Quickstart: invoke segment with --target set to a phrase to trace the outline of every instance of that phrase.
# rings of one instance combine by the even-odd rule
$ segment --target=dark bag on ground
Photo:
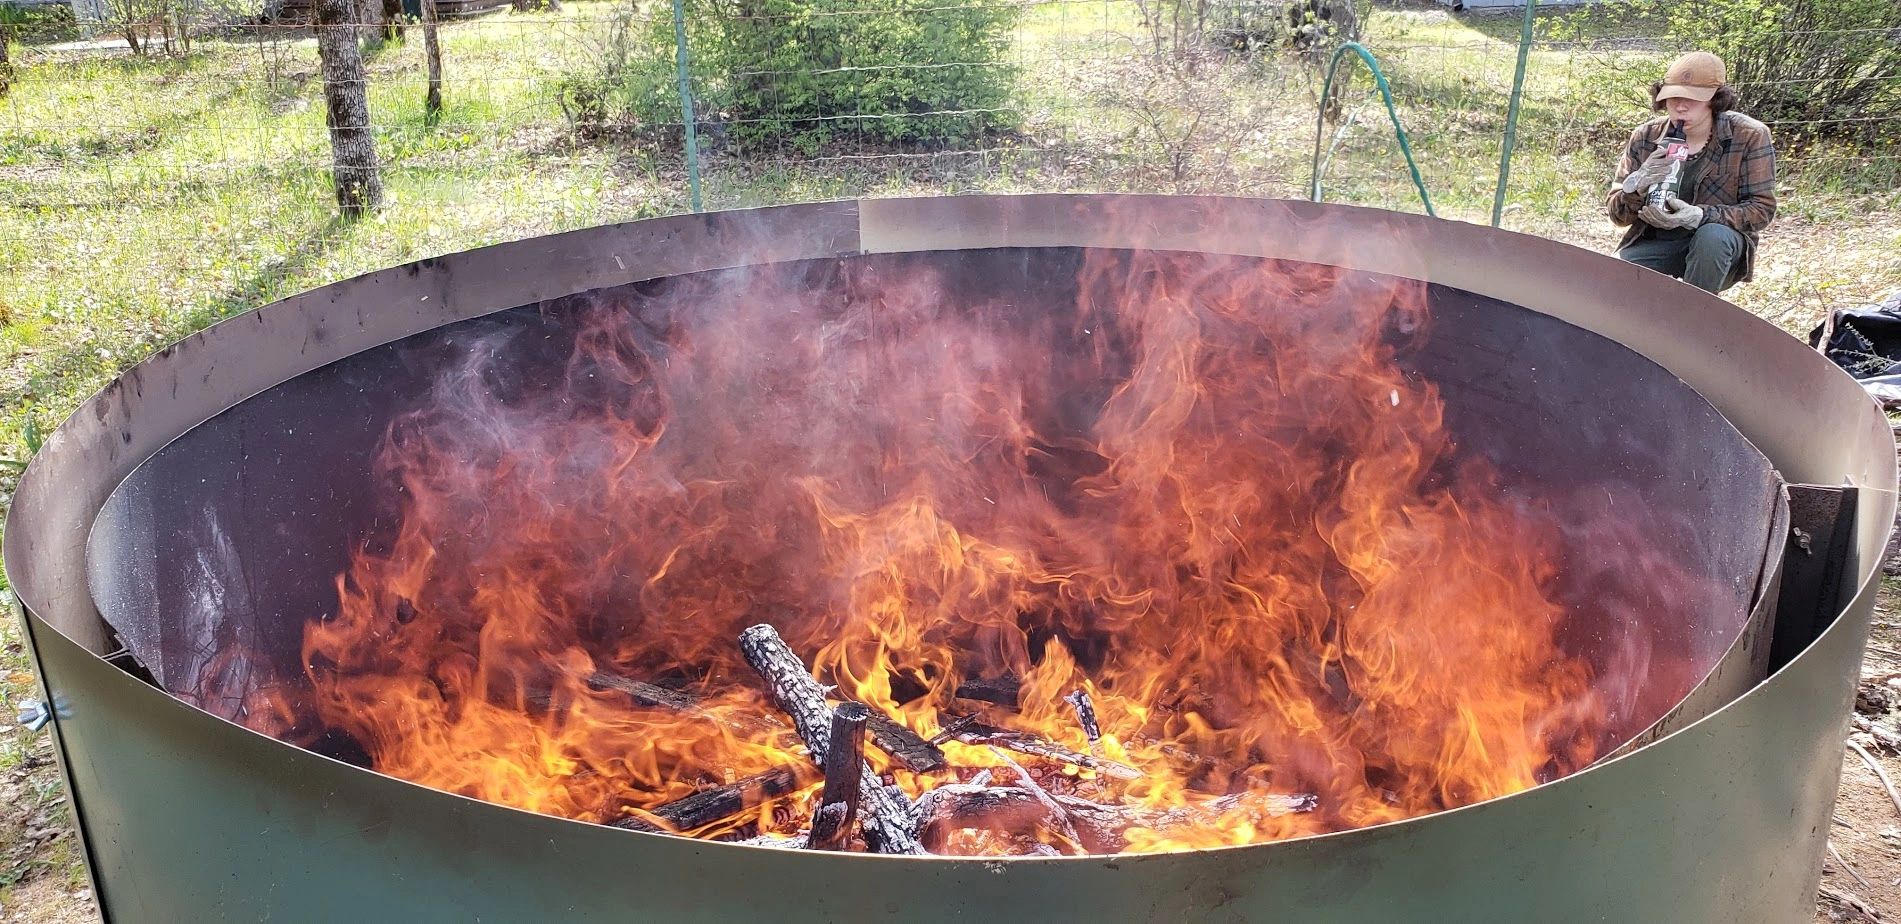
[[[1896,291],[1874,306],[1837,310],[1823,323],[1809,333],[1809,343],[1863,384],[1868,391],[1886,406],[1901,404],[1901,291]]]

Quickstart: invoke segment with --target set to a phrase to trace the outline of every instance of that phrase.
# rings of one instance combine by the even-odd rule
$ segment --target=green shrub
[[[950,4],[937,0],[688,0],[689,47],[698,121],[711,144],[729,143],[745,151],[790,146],[809,156],[842,139],[941,147],[961,146],[1016,123],[1010,106],[1016,71],[1006,62],[1019,6],[998,0]],[[673,24],[664,4],[647,16],[631,19],[607,57],[601,76],[569,79],[562,87],[563,106],[577,123],[677,132],[680,114],[675,75]]]
[[[77,40],[80,36],[71,7],[64,4],[32,5],[16,5],[0,2],[0,32],[23,44],[42,44]]]
[[[1013,122],[1007,111],[1015,75],[1005,63],[1019,6],[1002,3],[945,4],[940,0],[705,0],[697,5],[692,45],[710,102],[724,116],[730,137],[743,146],[787,141],[809,153],[832,139],[855,135],[880,141],[960,145]]]
[[[1630,5],[1660,22],[1686,47],[1714,52],[1727,62],[1730,80],[1742,98],[1742,110],[1774,125],[1780,138],[1843,137],[1870,143],[1896,140],[1901,118],[1901,4],[1893,0],[1631,0]]]

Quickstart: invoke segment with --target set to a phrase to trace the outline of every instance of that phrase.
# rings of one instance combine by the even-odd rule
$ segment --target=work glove
[[[1644,206],[1639,212],[1640,219],[1651,226],[1664,229],[1693,229],[1703,224],[1704,210],[1700,207],[1692,205],[1679,198],[1671,197],[1663,208],[1650,205]]]
[[[1659,146],[1646,161],[1631,171],[1625,178],[1622,185],[1623,192],[1630,194],[1639,193],[1667,179],[1673,161],[1668,155],[1665,147]]]

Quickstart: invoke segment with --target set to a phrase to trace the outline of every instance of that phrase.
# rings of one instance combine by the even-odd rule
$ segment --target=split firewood
[[[759,673],[774,704],[789,716],[815,761],[822,763],[829,754],[832,714],[821,687],[798,658],[789,649],[772,626],[761,624],[747,629],[740,635],[739,645],[746,662]],[[914,836],[915,820],[909,800],[892,794],[875,775],[868,764],[860,760],[861,815],[860,825],[867,844],[873,852],[895,854],[921,854],[923,849]]]
[[[844,703],[834,710],[831,722],[829,750],[824,760],[825,780],[818,805],[813,814],[807,843],[810,849],[839,850],[847,846],[859,810],[866,729],[871,710],[860,703]]]
[[[1013,675],[1006,675],[990,678],[970,678],[959,683],[954,692],[955,697],[989,703],[1014,709],[1018,706],[1021,686],[1021,680]]]
[[[945,754],[937,744],[925,739],[909,728],[881,712],[867,707],[868,716],[867,727],[873,745],[902,766],[914,772],[924,773],[945,769],[949,764]]]
[[[1211,800],[1205,804],[1160,810],[1105,804],[1077,796],[1057,795],[1052,797],[1089,854],[1114,854],[1126,849],[1128,831],[1138,828],[1161,831],[1177,828],[1212,825],[1229,812],[1244,810],[1275,816],[1313,811],[1318,800],[1310,794],[1289,795],[1247,793]],[[1034,793],[1018,787],[947,784],[929,791],[920,801],[919,837],[930,849],[941,849],[952,832],[964,829],[978,829],[1020,834],[1051,823],[1052,809]]]
[[[751,809],[767,799],[792,793],[811,782],[818,775],[812,767],[793,764],[783,764],[726,785],[706,789],[646,811],[611,822],[611,826],[640,831],[676,833],[689,832],[726,819]]]
[[[637,704],[652,708],[658,708],[689,715],[702,713],[699,698],[690,693],[623,677],[603,671],[597,671],[588,677],[588,685],[595,690],[609,690],[625,694]]]
[[[1137,769],[1126,764],[1077,752],[1033,733],[973,723],[957,732],[955,739],[965,743],[988,745],[1019,753],[1092,770],[1117,779],[1132,780],[1141,778],[1143,774]]]

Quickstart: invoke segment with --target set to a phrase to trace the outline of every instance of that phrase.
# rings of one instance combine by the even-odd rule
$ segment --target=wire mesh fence
[[[0,99],[0,296],[11,434],[147,350],[215,319],[322,282],[414,258],[527,235],[688,210],[720,208],[839,197],[1030,191],[1130,191],[1307,197],[1318,143],[1326,200],[1416,211],[1421,208],[1384,107],[1364,69],[1349,67],[1332,103],[1320,101],[1325,66],[1336,43],[1357,37],[1377,58],[1439,214],[1479,222],[1490,220],[1520,45],[1519,16],[1456,15],[1432,2],[1351,6],[1344,0],[580,0],[526,9],[440,0],[444,109],[428,112],[423,44],[412,7],[353,7],[386,204],[363,221],[342,221],[332,191],[332,152],[309,0],[236,11],[201,0],[86,0],[103,23],[12,20],[7,95]],[[1687,43],[1654,19],[1562,11],[1540,17],[1530,41],[1503,225],[1608,250],[1616,238],[1601,212],[1609,175],[1630,128],[1649,117],[1646,87]],[[1790,326],[1901,285],[1896,120],[1867,106],[1771,121],[1779,137],[1804,139],[1783,154],[1784,221],[1764,247],[1790,249],[1738,299]],[[1843,254],[1836,267],[1794,253],[1818,242]],[[1848,47],[1868,36],[1839,29],[1813,39]],[[1888,72],[1878,90],[1901,95],[1901,77]],[[1775,86],[1829,77],[1773,77]]]

